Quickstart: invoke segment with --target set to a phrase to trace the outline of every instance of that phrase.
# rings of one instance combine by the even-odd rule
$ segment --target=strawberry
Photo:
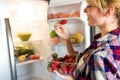
[[[62,57],[61,56],[58,60],[62,62],[64,61],[64,58]]]
[[[67,67],[65,63],[61,63],[60,67],[64,74],[67,74]]]
[[[61,20],[60,23],[61,24],[63,25],[67,23],[67,20]]]
[[[53,71],[51,65],[50,61],[47,66],[47,70],[50,72],[52,72]]]
[[[51,62],[51,66],[53,69],[57,67],[53,62]]]
[[[55,67],[53,70],[59,71],[59,68]]]
[[[70,64],[69,64],[68,69],[68,74],[74,73],[73,72],[75,68],[74,67],[74,65]]]
[[[65,55],[64,58],[64,62],[73,63],[75,62],[75,57],[71,55]]]
[[[52,67],[48,67],[48,71],[51,72],[53,71]]]
[[[59,67],[60,62],[58,61],[53,61],[52,64],[52,66],[57,67]]]
[[[59,66],[60,62],[56,61],[52,62],[51,61],[51,66],[53,70],[59,71]]]
[[[68,59],[68,55],[66,55],[65,54],[64,59]]]
[[[40,58],[39,55],[30,55],[29,58],[31,60],[35,60]]]
[[[73,58],[69,58],[69,63],[75,63],[75,59]]]
[[[74,56],[73,55],[69,55],[68,58],[74,58]]]

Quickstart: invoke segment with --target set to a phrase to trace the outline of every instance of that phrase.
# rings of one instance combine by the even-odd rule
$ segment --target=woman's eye
[[[92,5],[87,5],[87,7],[92,7]]]

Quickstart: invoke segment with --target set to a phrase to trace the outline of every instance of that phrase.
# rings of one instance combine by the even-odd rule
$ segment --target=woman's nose
[[[87,13],[87,7],[85,7],[84,12],[85,13]]]

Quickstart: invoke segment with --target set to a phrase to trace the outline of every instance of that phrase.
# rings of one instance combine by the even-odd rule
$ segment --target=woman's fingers
[[[67,29],[62,25],[58,22],[54,25],[55,32],[62,38],[65,39],[67,39],[69,36]]]
[[[54,28],[58,28],[57,27],[61,26],[61,23],[60,25],[58,21],[56,24],[55,22]]]
[[[54,69],[54,73],[58,76],[64,79],[66,79],[67,76],[61,74],[55,70]]]
[[[60,76],[62,74],[58,73],[55,69],[53,72],[57,75]]]
[[[66,80],[74,80],[74,78],[72,76],[68,75],[63,75],[56,71],[56,70],[52,71],[58,76]]]

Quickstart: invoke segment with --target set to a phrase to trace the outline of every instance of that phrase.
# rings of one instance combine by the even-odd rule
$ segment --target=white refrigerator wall
[[[80,43],[80,46],[75,46],[73,45],[75,50],[81,52],[90,45],[90,27],[88,26],[86,13],[84,13],[84,8],[85,8],[87,4],[86,4],[85,0],[68,0],[70,1],[66,0],[51,0],[48,10],[48,14],[53,14],[55,17],[55,18],[51,19],[48,19],[48,23],[50,24],[50,30],[54,29],[53,28],[53,25],[58,21],[62,19],[67,19],[68,21],[68,23],[63,26],[66,27],[69,33],[70,34],[74,34],[75,32],[79,32],[83,34],[84,38],[84,42]],[[66,47],[62,45],[63,46],[59,45],[54,45],[53,47],[53,51],[56,51],[59,55],[64,56],[62,55],[68,54],[66,50]],[[76,11],[80,12],[80,17],[76,17],[70,18],[71,17],[66,18],[60,17],[62,18],[56,18],[57,17],[55,15],[59,14],[58,15],[58,17],[60,13],[70,14],[70,15],[74,12]]]
[[[12,31],[13,40],[15,45],[16,46],[23,43],[21,41],[18,37],[17,34],[23,32],[29,32],[33,34],[29,40],[34,42],[34,49],[40,54],[40,58],[44,58],[51,52],[51,48],[49,44],[49,35],[48,37],[49,31],[49,26],[47,22],[47,15],[48,3],[45,1],[40,1],[36,0],[32,1],[25,0],[27,1],[15,0],[9,0],[9,7],[10,23]],[[46,64],[45,64],[44,60],[40,60],[42,61],[37,61],[32,63],[18,64],[16,64],[17,72],[17,74],[18,80],[50,80],[49,78],[50,76],[48,75],[50,75],[47,70]]]
[[[32,33],[32,35],[29,40],[29,41],[38,41],[36,44],[36,48],[39,48],[37,47],[38,45],[41,49],[42,48],[40,53],[45,53],[40,55],[44,56],[43,57],[48,53],[49,53],[51,49],[50,48],[48,44],[49,44],[49,36],[48,38],[49,30],[49,26],[47,22],[46,23],[47,19],[47,13],[48,3],[45,1],[36,1],[38,0],[32,1],[27,1],[13,0],[8,1],[10,2],[9,5],[10,21],[13,37],[13,39],[16,46],[18,44],[22,41],[18,38],[17,34],[20,33],[28,32]],[[42,47],[41,44],[39,44],[39,40],[40,41],[42,41]]]

